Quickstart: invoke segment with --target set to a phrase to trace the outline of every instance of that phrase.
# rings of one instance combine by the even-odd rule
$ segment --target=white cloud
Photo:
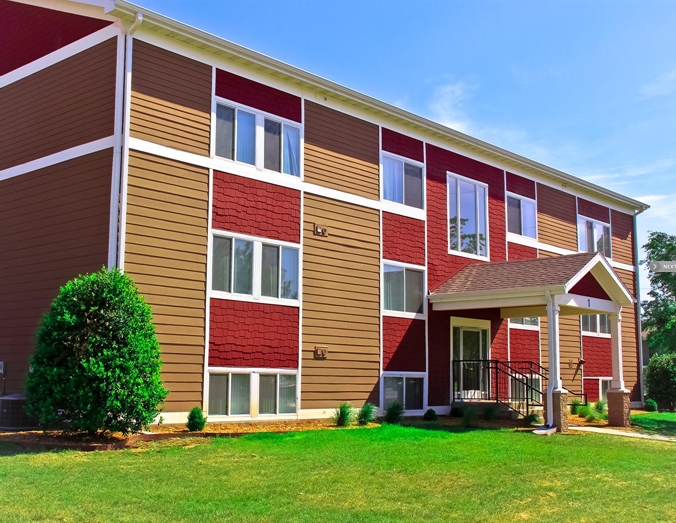
[[[676,69],[660,75],[656,80],[641,87],[639,92],[643,98],[650,98],[669,95],[676,92]]]
[[[465,133],[469,133],[471,126],[462,109],[463,103],[471,94],[475,87],[463,81],[459,81],[439,86],[435,88],[430,106],[432,114],[432,118],[442,124],[455,130]]]

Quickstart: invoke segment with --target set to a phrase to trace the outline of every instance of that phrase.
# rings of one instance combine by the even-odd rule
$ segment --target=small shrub
[[[453,406],[450,411],[450,416],[453,417],[459,417],[457,418],[463,417],[464,413],[464,409],[461,407],[457,406]]]
[[[423,419],[426,421],[437,421],[438,417],[437,412],[433,409],[428,409],[424,414]]]
[[[385,422],[392,424],[399,424],[405,411],[404,407],[401,403],[397,401],[392,401],[388,406],[385,413]]]
[[[496,418],[498,414],[499,409],[498,409],[497,405],[486,405],[483,410],[483,418],[486,420],[492,420]]]
[[[335,411],[332,420],[338,427],[343,427],[348,426],[352,423],[354,414],[353,409],[350,403],[342,403]]]
[[[594,408],[599,414],[603,414],[606,410],[606,402],[600,400],[594,403]]]
[[[578,408],[577,415],[581,418],[586,418],[589,414],[589,412],[594,409],[592,409],[588,406],[583,405]]]
[[[474,423],[478,416],[478,413],[476,409],[471,406],[464,411],[463,416],[463,425],[466,427],[473,427]]]
[[[186,425],[190,432],[201,431],[204,429],[207,419],[204,415],[202,409],[196,406],[197,407],[193,407],[189,413]]]
[[[542,424],[542,420],[541,416],[537,413],[530,413],[523,418],[524,424],[527,426],[539,426]]]
[[[358,424],[364,426],[362,425],[366,425],[375,419],[375,406],[371,403],[366,402],[359,411],[358,416]]]
[[[571,402],[570,411],[571,415],[577,415],[578,411],[578,410],[582,404],[581,400],[577,399],[575,399]]]
[[[650,412],[654,412],[658,410],[658,406],[655,400],[649,398],[649,399],[646,400],[644,410]]]
[[[674,410],[676,403],[676,353],[669,353],[671,354],[657,355],[652,356],[648,365],[645,377],[645,382],[647,393],[662,409]]]
[[[601,416],[599,412],[594,408],[590,408],[589,407],[587,417],[586,415],[585,420],[588,422],[593,422],[598,420]]]

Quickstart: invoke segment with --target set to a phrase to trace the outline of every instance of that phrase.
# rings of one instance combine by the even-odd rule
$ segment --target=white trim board
[[[100,139],[68,149],[22,164],[0,171],[0,181],[5,180],[31,172],[45,168],[83,156],[104,150],[109,148],[113,149],[117,143],[115,135]]]

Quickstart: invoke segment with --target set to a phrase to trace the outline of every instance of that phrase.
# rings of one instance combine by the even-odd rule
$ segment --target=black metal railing
[[[454,360],[452,364],[453,368],[453,400],[486,400],[495,401],[524,416],[530,414],[535,407],[544,407],[543,388],[548,375],[547,369],[532,361],[471,360],[470,360]]]

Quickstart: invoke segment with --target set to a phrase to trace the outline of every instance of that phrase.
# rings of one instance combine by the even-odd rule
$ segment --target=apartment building
[[[211,420],[289,419],[328,416],[340,402],[386,404],[398,399],[412,416],[431,408],[447,414],[453,402],[495,399],[514,409],[514,402],[553,403],[548,422],[562,426],[561,410],[573,397],[610,400],[611,423],[625,424],[629,403],[642,404],[636,217],[647,205],[384,103],[350,89],[124,1],[0,0],[0,115],[0,352],[7,394],[22,392],[38,322],[63,283],[79,274],[115,265],[134,278],[153,311],[164,362],[162,375],[169,392],[163,418],[181,423],[192,406],[203,406]]]

